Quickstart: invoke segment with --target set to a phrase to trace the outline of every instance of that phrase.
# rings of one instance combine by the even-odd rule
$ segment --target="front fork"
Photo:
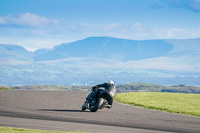
[[[87,98],[83,106],[85,106],[86,109],[90,109],[91,106],[95,104],[96,100],[97,99],[93,99],[89,104],[89,102]]]

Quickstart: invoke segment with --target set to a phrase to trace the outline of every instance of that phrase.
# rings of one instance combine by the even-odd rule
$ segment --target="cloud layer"
[[[95,36],[107,36],[121,38],[137,40],[154,39],[169,39],[198,38],[200,35],[200,29],[196,28],[197,29],[188,29],[184,27],[180,28],[181,27],[153,27],[149,25],[146,25],[140,22],[124,23],[117,22],[107,23],[98,23],[100,24],[83,22],[77,23],[70,23],[50,18],[27,12],[27,13],[17,15],[17,16],[10,15],[6,16],[0,16],[0,43],[9,44],[17,44],[22,46],[32,51],[42,48],[49,48],[62,43],[70,42],[74,41],[88,37]],[[181,3],[177,0],[173,1],[168,1],[167,5],[171,7],[178,7]],[[197,3],[195,10],[198,10],[199,6],[200,0],[196,0],[192,1],[187,1],[191,3]]]
[[[163,1],[165,0],[160,0],[161,3],[157,4],[158,3],[154,4],[154,6],[152,7],[159,8],[168,8],[166,7],[171,8],[180,8],[188,10],[195,12],[200,12],[200,0],[167,0]]]
[[[3,25],[8,25],[25,26],[42,27],[44,27],[48,25],[55,25],[59,24],[59,21],[58,20],[48,19],[46,17],[37,15],[38,14],[26,13],[25,14],[21,14],[18,16],[12,16],[12,15],[0,17],[0,24]]]

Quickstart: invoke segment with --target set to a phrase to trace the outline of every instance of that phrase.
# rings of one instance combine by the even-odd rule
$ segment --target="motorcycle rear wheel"
[[[100,107],[101,109],[101,107],[103,104],[104,99],[103,98],[99,98],[99,99],[94,106],[90,107],[90,111],[92,112],[96,112]]]

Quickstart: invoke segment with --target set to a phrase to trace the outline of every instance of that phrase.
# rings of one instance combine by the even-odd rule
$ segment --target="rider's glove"
[[[92,89],[92,91],[95,91],[96,90],[96,86],[93,86]]]

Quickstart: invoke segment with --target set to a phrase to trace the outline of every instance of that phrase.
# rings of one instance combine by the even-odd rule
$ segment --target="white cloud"
[[[198,12],[200,11],[200,0],[192,0],[192,1],[189,6],[190,6],[190,7],[193,11]]]
[[[119,38],[132,39],[136,40],[155,39],[179,39],[196,38],[200,36],[200,29],[196,30],[192,30],[183,28],[178,28],[174,27],[170,28],[151,28],[144,25],[142,23],[136,22],[137,23],[127,24],[114,23],[104,24],[94,25],[90,24],[90,25],[84,23],[83,22],[82,27],[78,26],[75,26],[75,27],[72,34],[74,35],[74,33],[79,33],[79,36],[82,36],[82,38],[86,37],[95,36],[107,36]],[[84,27],[86,28],[81,28]]]
[[[184,29],[170,28],[169,30],[168,28],[167,35],[170,39],[171,38],[175,36],[176,34],[180,34],[178,35],[186,33],[185,32],[185,30]]]
[[[86,23],[83,23],[79,25],[83,28],[88,28],[90,26]]]
[[[157,4],[157,3],[153,6],[155,7],[159,8],[157,7],[166,8],[166,7],[173,8],[181,8],[183,9],[192,11],[196,12],[200,12],[200,0],[167,0],[163,1],[165,0],[160,0],[161,3]]]
[[[175,28],[169,28],[167,29],[152,29],[152,33],[154,37],[154,38],[167,39],[175,39],[192,38],[191,32],[185,29]],[[195,37],[196,36],[197,38],[197,35],[193,34],[194,36],[192,37]]]
[[[59,45],[63,43],[64,41],[65,43],[65,40],[60,38],[46,37],[42,38],[38,38],[33,36],[34,37],[16,37],[10,36],[12,37],[0,37],[0,44],[12,44],[21,46],[30,51],[33,51],[44,48],[51,48],[55,46],[55,45]]]
[[[200,29],[192,30],[181,28],[170,28],[166,29],[160,28],[161,29],[151,28],[144,24],[139,22],[132,23],[126,24],[116,23],[116,22],[104,24],[95,24],[81,23],[77,24],[73,23],[69,24],[70,23],[61,22],[58,20],[50,19],[46,17],[34,14],[28,13],[24,13],[26,14],[21,14],[17,16],[11,16],[0,17],[0,25],[7,25],[6,28],[0,26],[0,43],[13,44],[17,44],[25,47],[30,50],[35,50],[41,48],[49,48],[53,46],[58,45],[62,43],[70,42],[82,39],[93,36],[107,36],[119,38],[138,40],[153,39],[167,39],[196,38],[200,36]],[[19,28],[15,28],[15,26],[22,26]]]
[[[137,31],[144,31],[144,26],[143,28],[142,24],[137,22],[138,23],[131,24],[130,28]]]
[[[12,25],[27,26],[39,27],[43,27],[49,25],[53,25],[51,24],[55,25],[61,23],[57,20],[51,19],[49,19],[43,16],[40,16],[36,14],[28,13],[24,13],[26,14],[21,14],[18,16],[14,16],[10,15],[8,16],[0,17],[0,24],[7,25]]]
[[[59,45],[63,43],[63,41],[57,39],[53,39],[47,38],[49,39],[43,38],[45,39],[36,38],[30,39],[32,38],[27,38],[27,39],[20,41],[15,44],[20,45],[24,45],[23,47],[28,50],[30,51],[34,51],[42,48],[51,48],[55,46],[55,45]],[[30,43],[31,41],[31,45]]]
[[[0,17],[0,24],[6,24],[6,20],[2,17]]]
[[[110,24],[104,25],[103,30],[107,31],[115,29],[120,27],[120,25],[116,23],[112,23]]]

